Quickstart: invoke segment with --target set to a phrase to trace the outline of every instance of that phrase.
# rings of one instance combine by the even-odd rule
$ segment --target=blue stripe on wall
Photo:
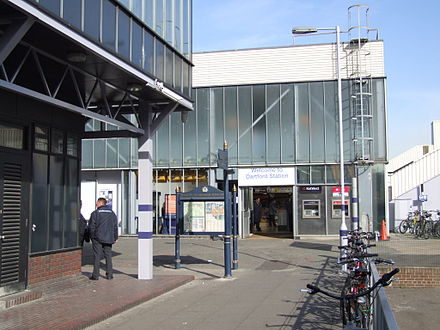
[[[141,239],[151,239],[153,237],[153,233],[151,232],[138,232],[138,238]]]
[[[153,211],[153,205],[149,204],[139,204],[138,207],[138,211],[142,212]]]

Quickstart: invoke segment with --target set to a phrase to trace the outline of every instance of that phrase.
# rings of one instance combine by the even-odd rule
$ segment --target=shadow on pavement
[[[305,293],[305,298],[295,312],[296,320],[291,329],[329,329],[329,325],[336,329],[340,328],[341,323],[340,320],[339,301],[319,294],[311,295]],[[334,261],[334,258],[327,258],[323,264],[319,275],[312,284],[332,292],[340,292],[344,282],[345,277],[338,274],[338,268]]]

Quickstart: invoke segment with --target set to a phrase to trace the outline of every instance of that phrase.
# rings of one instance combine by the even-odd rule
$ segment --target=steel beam
[[[9,26],[1,37],[0,40],[0,63],[1,65],[4,61],[6,59],[19,43],[32,26],[34,22],[34,18],[28,17],[24,20],[14,20]]]
[[[109,117],[102,115],[96,113],[82,108],[72,104],[59,100],[38,92],[29,89],[0,79],[0,88],[2,88],[13,92],[18,93],[57,107],[62,108],[89,118],[96,119],[103,122],[120,127],[134,133],[142,135],[144,134],[144,130]]]

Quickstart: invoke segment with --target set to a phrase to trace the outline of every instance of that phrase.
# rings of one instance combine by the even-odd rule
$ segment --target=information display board
[[[183,203],[184,215],[184,233],[195,232],[202,233],[205,232],[224,232],[224,202],[210,201],[190,201]]]

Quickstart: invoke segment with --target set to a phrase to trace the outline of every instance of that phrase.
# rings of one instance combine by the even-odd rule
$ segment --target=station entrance
[[[255,226],[251,229],[254,235],[269,236],[267,237],[292,238],[293,236],[293,186],[270,186],[268,187],[251,187],[254,201],[259,198],[261,206],[261,217],[259,220],[259,228],[261,231]]]

